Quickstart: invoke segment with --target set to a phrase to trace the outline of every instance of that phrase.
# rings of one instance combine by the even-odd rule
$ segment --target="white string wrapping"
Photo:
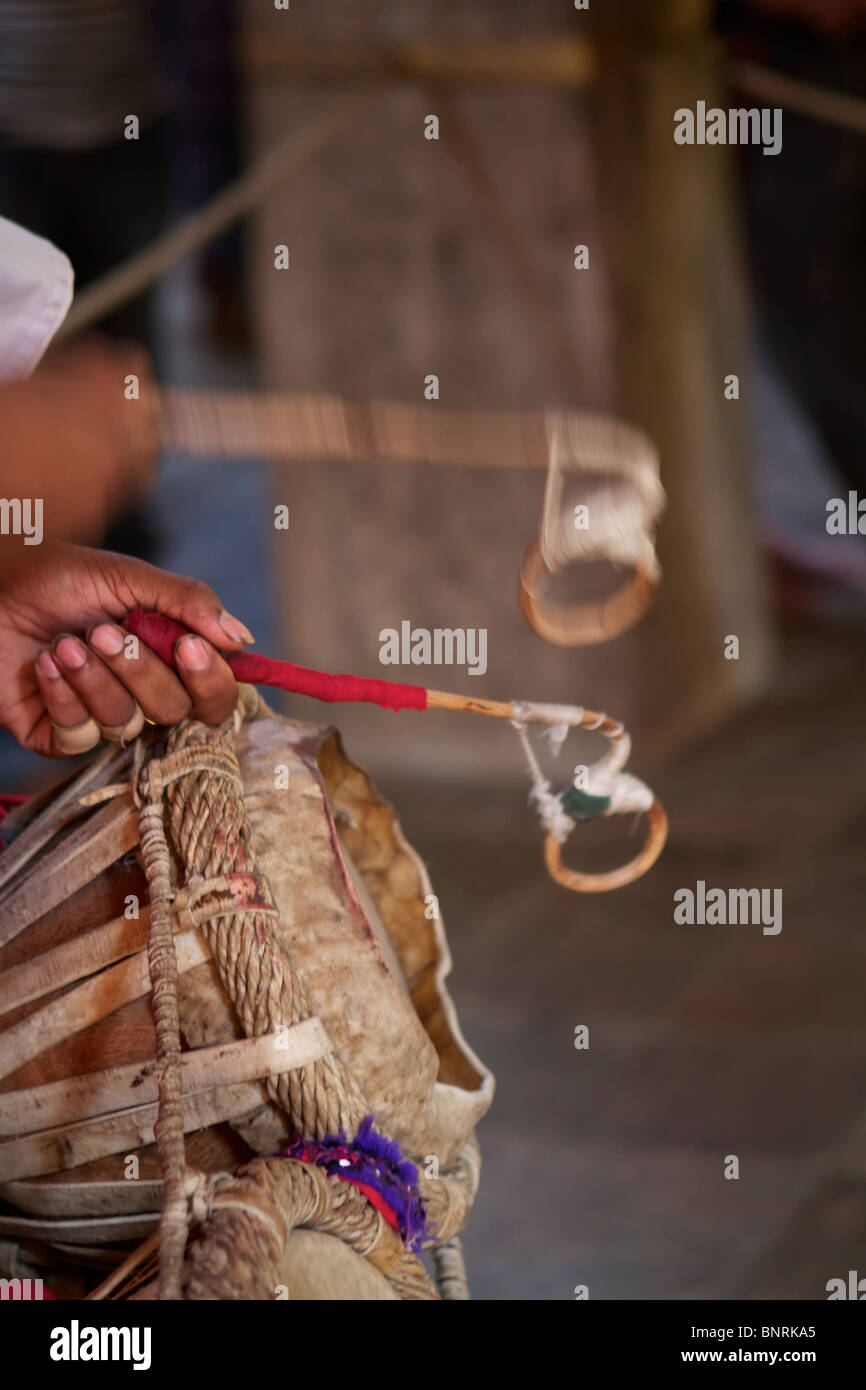
[[[553,724],[549,732],[557,740],[560,750],[569,726],[596,727],[606,718],[600,714],[597,726],[582,726],[583,709],[576,707],[546,705],[529,702],[513,702],[515,716],[511,721],[518,734],[527,762],[531,779],[530,802],[534,805],[543,829],[560,843],[564,843],[575,827],[575,822],[565,809],[544,774],[528,736],[527,723],[539,721],[552,722],[550,716],[565,713],[568,719]],[[580,789],[593,796],[609,798],[609,808],[600,814],[609,815],[648,812],[654,801],[654,793],[640,779],[624,770],[631,751],[631,740],[623,725],[619,724],[613,732],[606,735],[609,741],[607,753],[587,769],[587,785]]]
[[[654,583],[661,576],[654,543],[654,528],[664,506],[664,492],[660,482],[658,453],[648,438],[640,431],[614,418],[551,411],[546,417],[549,461],[539,540],[542,559],[551,574],[576,561],[606,559],[630,568],[641,568]],[[574,510],[564,505],[565,481],[568,473],[601,474],[604,479],[586,488],[587,526],[577,526]]]

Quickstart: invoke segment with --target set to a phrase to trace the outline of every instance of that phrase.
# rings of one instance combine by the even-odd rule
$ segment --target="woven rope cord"
[[[458,1233],[463,1227],[479,1184],[480,1154],[473,1135],[452,1165],[435,1179],[421,1179],[419,1184],[434,1234],[431,1244],[441,1294],[429,1279],[422,1263],[357,1188],[313,1165],[290,1159],[256,1159],[243,1166],[232,1178],[219,1178],[215,1186],[203,1185],[200,1190],[209,1200],[209,1211],[188,1257],[185,1296],[189,1300],[241,1298],[262,1299],[277,1297],[286,1245],[293,1230],[302,1228],[336,1236],[380,1271],[402,1299],[469,1298]]]
[[[139,783],[139,817],[141,854],[148,885],[150,904],[147,951],[155,1029],[158,1084],[158,1115],[154,1130],[163,1176],[163,1203],[159,1227],[160,1300],[178,1300],[181,1296],[181,1272],[188,1231],[188,1208],[185,1188],[186,1167],[182,1101],[181,1046],[177,965],[172,921],[170,859],[164,828],[161,788],[152,788],[146,767]]]
[[[435,1300],[438,1295],[419,1258],[404,1247],[398,1234],[389,1226],[358,1189],[312,1165],[289,1159],[256,1159],[243,1166],[213,1199],[210,1217],[188,1255],[185,1295],[188,1300],[271,1299],[280,1297],[286,1247],[292,1231],[301,1228],[334,1235],[374,1265],[403,1299]]]
[[[164,1181],[164,1202],[159,1231],[159,1299],[274,1298],[289,1233],[300,1226],[338,1236],[381,1271],[403,1299],[436,1299],[439,1295],[420,1261],[357,1188],[309,1164],[286,1159],[252,1161],[233,1175],[205,1175],[185,1168],[181,1088],[178,986],[172,927],[171,848],[190,892],[234,873],[254,874],[264,907],[237,908],[201,922],[216,968],[247,1036],[258,1036],[312,1017],[310,1002],[274,931],[278,914],[266,878],[258,873],[230,725],[216,730],[189,720],[170,731],[165,757],[148,756],[143,740],[136,744],[134,781],[140,806],[141,849],[150,895],[149,961],[160,1073],[157,1140]],[[317,1139],[334,1132],[356,1133],[369,1108],[351,1072],[333,1053],[315,1063],[266,1080],[269,1093],[301,1132]],[[451,1243],[464,1224],[478,1185],[480,1158],[473,1136],[453,1164],[436,1179],[418,1179],[436,1248]],[[459,1256],[452,1248],[439,1267],[447,1297],[463,1297]],[[190,1214],[200,1233],[187,1250]]]
[[[173,778],[166,790],[171,839],[188,887],[238,871],[256,873],[256,859],[243,801],[241,778],[229,730],[214,730],[193,720],[174,727],[168,739],[168,756]],[[275,931],[275,907],[268,885],[261,879],[270,910],[244,909],[201,922],[222,984],[232,1001],[246,1036],[258,1036],[297,1024],[313,1015],[306,991],[285,955]],[[368,1110],[359,1087],[346,1066],[333,1053],[307,1066],[266,1080],[267,1091],[302,1133],[317,1138],[339,1131],[354,1134]]]

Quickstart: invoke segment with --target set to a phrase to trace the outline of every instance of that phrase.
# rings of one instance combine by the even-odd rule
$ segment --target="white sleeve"
[[[0,216],[0,382],[28,376],[37,364],[66,315],[72,298],[74,276],[68,258],[50,242],[5,219]]]

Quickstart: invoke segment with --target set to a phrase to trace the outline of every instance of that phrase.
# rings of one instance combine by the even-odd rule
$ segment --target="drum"
[[[276,716],[251,687],[243,687],[234,720],[217,730],[190,720],[169,730],[149,728],[129,747],[109,746],[56,790],[8,816],[0,870],[0,1256],[6,1277],[37,1277],[62,1297],[224,1299],[411,1298],[468,1297],[458,1238],[477,1189],[480,1162],[473,1130],[492,1100],[493,1078],[464,1041],[445,983],[451,958],[427,870],[367,775],[347,759],[336,731]]]

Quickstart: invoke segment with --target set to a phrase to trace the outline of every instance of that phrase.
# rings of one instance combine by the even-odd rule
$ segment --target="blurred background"
[[[563,0],[469,0],[449,9],[428,0],[278,8],[269,0],[0,1],[0,213],[53,239],[72,259],[80,290],[200,206],[291,133],[314,127],[341,91],[367,89],[363,113],[240,222],[98,326],[149,345],[162,383],[223,388],[267,387],[423,402],[425,377],[437,374],[443,406],[512,411],[568,407],[616,413],[647,430],[659,449],[668,504],[658,543],[665,577],[656,607],[637,629],[605,647],[548,647],[524,624],[515,599],[520,556],[538,528],[544,473],[395,465],[164,458],[154,498],[118,523],[106,544],[209,582],[267,652],[309,665],[376,675],[383,627],[486,627],[489,665],[483,681],[453,668],[422,673],[429,685],[498,697],[573,701],[623,717],[634,735],[633,769],[652,783],[671,817],[669,846],[648,877],[612,895],[575,897],[547,880],[518,741],[500,722],[345,707],[335,713],[348,750],[386,791],[433,876],[455,957],[451,986],[467,1039],[498,1077],[495,1105],[482,1126],[483,1184],[464,1243],[476,1298],[568,1300],[579,1283],[595,1298],[824,1298],[827,1279],[866,1269],[866,945],[863,928],[866,741],[862,740],[866,566],[863,536],[827,535],[827,501],[864,488],[864,231],[866,227],[866,7],[861,0],[611,0],[582,11]],[[707,106],[783,106],[783,150],[675,145],[673,112]],[[673,893],[696,884],[783,890],[784,929],[675,925]],[[630,858],[639,829],[622,820],[579,828],[565,857],[601,869]],[[35,792],[57,771],[5,739],[0,750],[1,788]],[[793,80],[784,101],[752,92],[755,66]],[[566,745],[557,775],[564,784],[592,745]],[[283,710],[319,721],[322,707],[295,698]],[[117,135],[128,112],[141,120],[137,142]],[[274,504],[290,507],[290,530],[273,530]],[[739,1156],[740,1180],[724,1180],[725,1156]],[[589,246],[589,269],[573,268],[576,243]],[[289,247],[290,269],[274,269],[275,246]],[[428,114],[439,117],[439,140],[423,138]],[[574,1049],[576,1026],[589,1027],[589,1049]],[[727,375],[739,376],[739,400],[724,397]],[[724,659],[728,636],[739,637],[739,661]]]

